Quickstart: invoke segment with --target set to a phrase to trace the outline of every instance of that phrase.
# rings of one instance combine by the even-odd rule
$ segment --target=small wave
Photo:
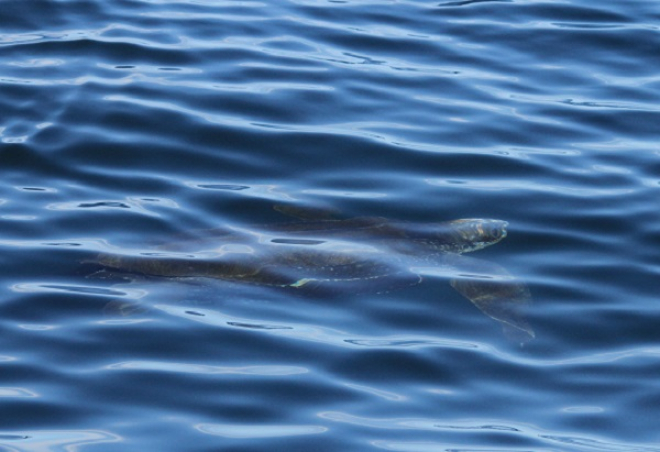
[[[96,286],[80,285],[52,284],[46,283],[21,283],[12,285],[10,288],[16,292],[27,293],[65,293],[83,295],[110,297],[116,297],[132,299],[141,299],[148,293],[141,289],[121,289]]]
[[[324,433],[328,430],[327,427],[310,425],[287,425],[283,424],[273,425],[264,425],[260,424],[256,425],[234,424],[200,424],[194,427],[202,433],[229,438],[241,438],[246,439],[290,437],[304,435],[310,435]]]
[[[252,366],[239,366],[235,367],[227,366],[214,366],[206,364],[194,364],[167,362],[145,361],[132,361],[108,365],[105,368],[109,370],[125,370],[148,371],[203,374],[223,374],[244,375],[267,376],[282,376],[303,374],[308,372],[307,369],[300,367],[276,365],[268,366],[264,365]]]

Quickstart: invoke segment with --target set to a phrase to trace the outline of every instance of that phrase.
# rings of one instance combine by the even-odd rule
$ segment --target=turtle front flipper
[[[454,269],[450,285],[462,295],[467,298],[486,315],[501,323],[506,337],[522,344],[533,339],[535,334],[525,317],[525,312],[532,299],[528,288],[523,282],[513,276],[504,268],[494,263],[464,256],[453,255],[447,257]]]

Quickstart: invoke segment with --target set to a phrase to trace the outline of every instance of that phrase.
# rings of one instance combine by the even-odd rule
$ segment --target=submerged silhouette
[[[203,277],[282,288],[303,293],[326,292],[380,292],[420,283],[423,276],[448,278],[452,287],[468,299],[486,315],[501,323],[506,336],[521,343],[534,339],[534,332],[526,320],[523,311],[532,299],[527,287],[502,267],[494,263],[461,255],[479,250],[496,243],[506,237],[508,222],[489,219],[463,219],[438,223],[414,223],[377,217],[362,217],[339,219],[325,212],[290,206],[276,206],[280,212],[296,217],[297,221],[239,228],[235,227],[209,231],[203,239],[189,238],[164,245],[150,251],[102,253],[93,261],[105,268],[159,277]]]

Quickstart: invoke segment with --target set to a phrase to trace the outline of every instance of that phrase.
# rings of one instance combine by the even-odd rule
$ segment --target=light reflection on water
[[[658,65],[657,2],[646,0],[616,4],[476,1],[248,2],[44,2],[37,11],[29,1],[5,0],[0,15],[0,168],[0,345],[1,449],[9,451],[102,450],[304,450],[483,451],[487,450],[660,451],[657,427],[659,348],[657,339],[658,213]],[[535,299],[527,314],[537,336],[522,347],[503,338],[499,326],[454,292],[444,279],[453,277],[446,268],[425,269],[424,284],[385,293],[346,291],[334,297],[300,297],[263,288],[197,280],[160,279],[100,271],[92,263],[99,252],[153,253],[162,241],[176,245],[191,231],[224,228],[255,232],[254,225],[288,221],[272,206],[284,203],[316,207],[344,218],[375,216],[425,223],[464,218],[496,218],[510,222],[507,239],[479,254],[525,281]]]

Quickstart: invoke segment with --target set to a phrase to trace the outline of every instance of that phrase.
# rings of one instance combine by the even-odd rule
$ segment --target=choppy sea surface
[[[660,299],[660,3],[655,0],[596,2],[584,0],[333,0],[227,1],[217,0],[1,1],[0,12],[0,451],[442,451],[447,452],[660,451]],[[164,278],[99,271],[85,263],[101,251],[149,249],[195,231],[292,221],[272,207],[281,204],[315,206],[348,217],[384,217],[419,224],[462,218],[494,218],[510,222],[506,240],[473,255],[501,266],[526,283],[534,300],[526,315],[536,337],[522,346],[505,338],[499,325],[458,294],[443,277],[425,277],[421,285],[383,292],[346,292],[334,297],[299,296],[267,287],[227,283],[206,278]]]

